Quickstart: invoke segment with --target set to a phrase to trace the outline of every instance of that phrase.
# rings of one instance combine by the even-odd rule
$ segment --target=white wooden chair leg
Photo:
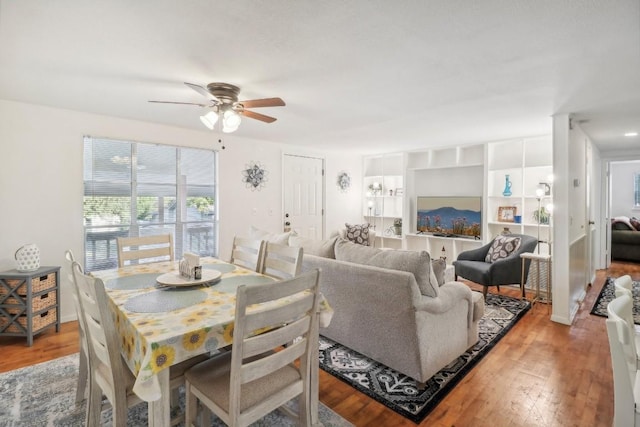
[[[79,403],[85,400],[85,393],[87,389],[88,371],[88,362],[86,354],[81,347],[79,355],[79,374],[76,393],[76,397],[75,402]]]

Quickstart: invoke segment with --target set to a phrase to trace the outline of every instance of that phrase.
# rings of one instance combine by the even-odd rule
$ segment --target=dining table
[[[104,282],[120,339],[123,359],[135,377],[133,392],[144,401],[148,402],[149,416],[149,425],[155,427],[165,427],[170,425],[170,392],[169,367],[204,354],[212,355],[232,344],[235,312],[236,290],[240,285],[259,285],[277,280],[266,275],[211,257],[201,257],[200,262],[202,269],[202,279],[195,285],[179,286],[179,261],[158,262],[127,266],[109,270],[95,271],[90,273]],[[318,340],[313,340],[315,359],[312,364],[310,387],[310,405],[313,425],[319,425],[318,414]],[[321,296],[317,315],[319,327],[327,327],[334,312],[325,298]],[[264,304],[278,304],[277,301]]]

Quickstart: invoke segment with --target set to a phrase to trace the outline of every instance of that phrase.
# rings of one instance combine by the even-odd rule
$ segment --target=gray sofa
[[[405,251],[388,251],[351,244],[346,245],[341,239],[332,239],[336,242],[334,256],[341,259],[341,247],[346,247],[350,253],[355,252],[362,263],[331,258],[331,241],[325,241],[324,251],[318,251],[316,246],[306,245],[299,241],[292,245],[304,247],[303,271],[321,268],[320,289],[335,312],[329,326],[320,330],[321,334],[388,366],[420,382],[424,382],[463,353],[478,341],[478,323],[484,312],[484,297],[478,292],[472,292],[466,285],[456,282],[445,283],[428,290],[433,296],[427,296],[416,280],[416,275],[424,282],[424,262],[414,263],[426,259],[428,272],[431,267],[428,254]],[[398,264],[399,269],[385,268],[371,264],[378,263],[388,266],[390,262]],[[417,269],[415,274],[404,270]]]
[[[612,218],[611,231],[611,255],[612,259],[625,261],[640,262],[640,232],[633,227],[631,221],[638,225],[636,218],[620,217]]]

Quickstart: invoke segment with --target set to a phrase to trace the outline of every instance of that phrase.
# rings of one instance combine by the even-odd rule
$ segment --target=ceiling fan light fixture
[[[218,119],[218,115],[215,111],[210,111],[204,115],[200,116],[200,119],[205,126],[210,129],[213,130],[216,123]]]
[[[223,126],[223,132],[230,133],[236,131],[241,123],[241,119],[239,114],[231,109],[229,109],[224,112],[222,120]]]

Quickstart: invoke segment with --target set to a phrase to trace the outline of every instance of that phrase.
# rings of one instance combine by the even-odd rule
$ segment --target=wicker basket
[[[31,279],[32,293],[33,294],[56,287],[56,272],[51,272],[49,274]],[[27,289],[26,280],[16,279],[8,279],[4,281],[12,287],[19,286],[17,292],[21,296],[27,296]],[[0,286],[0,295],[6,295],[9,291],[4,286]],[[19,285],[21,281],[24,284]]]
[[[35,315],[33,315],[32,332],[35,333],[47,326],[54,324],[57,320],[57,310],[53,309]],[[25,333],[27,329],[27,318],[26,314],[22,314],[15,321],[24,328],[24,330],[14,323],[10,324],[3,332]],[[0,331],[11,321],[5,317],[0,317]]]
[[[46,293],[32,298],[31,301],[26,302],[31,305],[32,313],[50,307],[54,306],[57,302],[57,293],[55,289]],[[8,313],[15,314],[25,310],[25,307],[23,307],[23,302],[13,297],[9,297],[2,303],[5,305],[5,309]],[[6,305],[16,305],[16,307],[6,307]]]

